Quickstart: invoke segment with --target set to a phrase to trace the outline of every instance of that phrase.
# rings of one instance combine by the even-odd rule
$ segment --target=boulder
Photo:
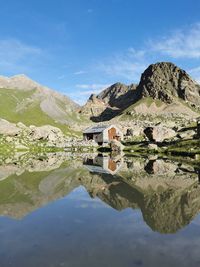
[[[197,133],[193,130],[187,130],[189,131],[180,132],[178,135],[179,138],[184,139],[193,139],[196,134]]]
[[[177,168],[178,168],[176,164],[159,159],[157,160],[150,160],[145,167],[145,171],[150,174],[165,175],[170,175],[174,176],[176,173]]]
[[[16,124],[12,123],[9,122],[3,119],[0,119],[0,134],[8,136],[15,136],[19,134],[21,130],[21,129],[16,126]]]
[[[30,127],[30,131],[29,136],[33,141],[42,140],[48,141],[51,144],[57,143],[64,142],[64,136],[61,130],[60,129],[49,125],[44,125],[46,126],[36,127]]]
[[[156,126],[154,127],[147,127],[144,131],[144,133],[149,140],[152,141],[159,142],[163,142],[165,140],[174,138],[176,136],[176,132],[173,130],[172,129],[160,126]]]
[[[158,150],[158,146],[155,144],[149,144],[148,147],[150,150],[154,150],[157,151]]]
[[[122,145],[120,141],[114,140],[112,140],[110,144],[111,150],[115,152],[119,152],[123,151],[124,146]]]

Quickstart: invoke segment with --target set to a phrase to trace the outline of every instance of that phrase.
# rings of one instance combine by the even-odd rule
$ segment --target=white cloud
[[[100,91],[110,86],[110,84],[77,84],[76,87],[82,89],[90,89],[98,91]]]
[[[200,83],[200,66],[189,70],[188,71],[189,73],[192,77],[193,78],[199,83]]]
[[[108,58],[97,64],[97,70],[98,70],[112,77],[116,80],[126,79],[129,82],[138,82],[140,78],[142,72],[147,68],[149,64],[160,61],[175,61],[176,64],[178,59],[191,60],[200,60],[200,23],[196,23],[187,28],[174,31],[172,33],[165,36],[161,36],[157,39],[153,39],[141,45],[140,49],[136,49],[132,47],[120,54],[116,54]],[[200,78],[199,69],[195,69],[191,73],[199,82]]]
[[[87,73],[85,72],[87,71],[79,70],[81,71],[77,71],[73,73],[75,75],[79,75]]]
[[[101,92],[103,90],[110,86],[110,84],[101,84],[95,83],[93,84],[77,84],[76,86],[77,90],[74,90],[74,92],[69,94],[70,97],[76,102],[81,105],[85,104],[85,103],[91,94],[97,94]]]
[[[175,31],[170,35],[160,38],[162,39],[154,40],[149,42],[149,46],[152,51],[167,55],[173,58],[188,58],[199,59],[200,57],[200,23],[196,23],[189,28],[185,30],[185,28],[183,31],[183,29]]]
[[[139,79],[141,74],[148,65],[148,61],[146,57],[145,56],[146,52],[143,50],[137,50],[133,48],[129,48],[124,54],[114,55],[111,59],[111,57],[103,62],[99,63],[98,65],[98,69],[115,78],[116,79],[120,80],[123,78],[128,80],[129,81],[134,82],[138,82]]]
[[[29,65],[36,59],[36,57],[41,55],[41,49],[33,46],[28,45],[23,43],[18,40],[12,39],[8,39],[6,40],[0,40],[0,71],[17,72],[21,72],[19,71],[23,70]]]
[[[58,75],[58,80],[61,80],[65,78],[65,75],[60,75],[59,77]]]

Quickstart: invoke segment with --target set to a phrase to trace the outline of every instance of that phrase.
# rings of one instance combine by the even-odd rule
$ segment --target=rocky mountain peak
[[[154,99],[158,99],[164,102],[169,104],[173,102],[175,97],[180,98],[195,105],[200,106],[200,86],[182,69],[170,62],[161,62],[154,64],[150,65],[144,72],[141,77],[141,79],[138,87],[138,91],[142,97],[151,97]]]
[[[106,103],[112,107],[123,108],[129,104],[131,100],[132,101],[133,101],[136,87],[137,87],[137,85],[131,84],[132,85],[127,85],[117,82],[104,90],[96,97],[99,99],[101,99]]]
[[[38,83],[34,81],[30,78],[23,74],[18,74],[20,75],[11,76],[13,77],[8,77],[0,76],[0,88],[11,89],[13,89],[26,90],[26,91],[35,89],[41,87]]]
[[[88,116],[94,120],[96,121],[107,120],[111,119],[114,116],[127,107],[134,101],[135,97],[136,85],[132,84],[130,85],[126,85],[118,82],[114,84],[105,89],[100,93],[98,95],[92,94],[89,98],[86,104],[82,107],[80,112]]]

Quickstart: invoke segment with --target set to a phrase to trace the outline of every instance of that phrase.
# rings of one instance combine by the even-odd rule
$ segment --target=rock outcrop
[[[156,126],[154,127],[147,127],[144,131],[145,134],[150,141],[160,142],[164,142],[162,141],[173,138],[178,134],[172,129],[161,126]]]
[[[191,78],[184,70],[169,62],[162,62],[153,64],[148,67],[141,76],[141,79],[138,86],[134,84],[126,85],[119,83],[114,84],[104,90],[99,94],[95,96],[92,95],[87,102],[85,106],[83,106],[80,112],[97,121],[109,120],[120,115],[125,115],[123,119],[132,116],[132,117],[136,114],[154,117],[163,116],[173,120],[173,116],[177,117],[179,116],[192,118],[197,117],[200,109],[200,85]]]
[[[46,125],[39,127],[34,126],[32,125],[28,127],[21,123],[15,124],[2,119],[0,119],[0,145],[5,144],[15,147],[17,149],[27,149],[30,145],[34,145],[36,146],[42,141],[42,145],[46,146],[55,147],[64,147],[67,138],[62,132],[59,128],[51,126],[52,125]]]
[[[99,121],[110,120],[131,104],[132,104],[135,98],[136,85],[132,84],[127,86],[127,85],[120,83],[115,83],[101,92],[100,94],[96,95],[92,94],[89,98],[86,104],[81,108],[80,113],[86,115],[94,121]]]
[[[151,97],[154,99],[158,99],[168,104],[174,102],[174,97],[179,98],[185,101],[195,105],[200,106],[200,86],[182,69],[181,69],[172,63],[168,62],[162,62],[160,63],[152,64],[145,70],[141,77],[141,79],[137,89],[142,97]]]
[[[135,98],[135,91],[137,87],[137,85],[135,84],[127,85],[120,83],[116,83],[104,90],[99,94],[98,94],[97,98],[103,101],[111,107],[115,107],[120,109],[121,110],[122,110],[127,107],[134,102]]]
[[[18,135],[20,131],[20,128],[15,125],[17,124],[11,123],[3,119],[0,119],[0,133],[1,135],[14,136]]]

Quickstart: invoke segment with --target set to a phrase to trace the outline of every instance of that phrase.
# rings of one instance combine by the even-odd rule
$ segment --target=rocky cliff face
[[[179,98],[190,103],[195,105],[200,106],[200,86],[183,70],[176,66],[172,63],[168,62],[162,62],[160,63],[152,64],[145,70],[141,77],[139,85],[137,89],[142,97],[151,97],[154,99],[158,99],[168,104],[174,102],[174,97]]]
[[[120,83],[114,84],[103,91],[98,95],[89,99],[85,106],[82,107],[81,112],[84,113],[91,117],[95,116],[99,118],[99,120],[108,120],[120,114],[124,114],[124,112],[129,115],[133,110],[133,113],[141,114],[160,115],[165,116],[169,114],[179,116],[181,113],[184,116],[195,117],[197,116],[196,112],[200,109],[200,85],[191,78],[186,72],[170,62],[161,62],[159,63],[153,64],[148,67],[141,76],[140,82],[138,86],[133,84],[128,86]],[[131,109],[127,112],[127,108],[131,107]],[[191,106],[197,111],[191,110]],[[132,105],[134,106],[132,111]]]
[[[101,92],[97,97],[99,99],[100,99],[110,106],[113,107],[115,107],[121,109],[125,108],[131,104],[134,101],[135,97],[135,91],[137,87],[137,85],[133,84],[127,86],[127,85],[120,83],[115,83],[106,89]]]
[[[101,92],[100,94],[96,95],[91,95],[86,104],[82,107],[80,112],[90,117],[91,119],[96,120],[108,120],[112,118],[118,114],[121,111],[129,106],[135,99],[135,91],[137,86],[133,84],[127,86],[127,85],[120,83],[115,83]]]

